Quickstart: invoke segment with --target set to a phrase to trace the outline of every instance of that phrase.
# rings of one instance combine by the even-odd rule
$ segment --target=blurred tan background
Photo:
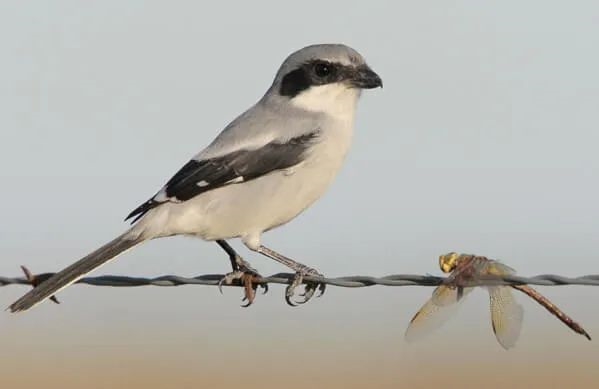
[[[490,327],[486,295],[481,291],[470,296],[460,311],[442,330],[419,343],[407,344],[401,339],[407,323],[426,293],[411,293],[409,288],[350,290],[331,289],[324,298],[298,309],[283,306],[280,288],[275,288],[249,309],[235,308],[240,290],[227,288],[222,298],[214,288],[205,287],[118,289],[93,290],[89,287],[78,286],[65,293],[61,307],[47,304],[28,314],[3,319],[4,340],[1,364],[3,380],[7,387],[28,388],[40,385],[52,388],[90,387],[97,388],[245,387],[252,388],[277,387],[302,388],[307,386],[341,388],[377,387],[384,388],[407,387],[427,388],[436,385],[453,388],[595,387],[599,379],[599,346],[571,332],[534,303],[518,298],[525,306],[525,321],[522,336],[516,348],[506,352],[496,343]],[[592,336],[599,333],[599,317],[583,308],[583,304],[573,304],[573,298],[584,297],[564,287],[550,289],[547,294],[583,323]],[[586,302],[599,296],[589,287]],[[145,301],[148,309],[140,308],[139,301]]]
[[[63,1],[0,2],[0,180],[0,275],[17,276],[22,263],[35,272],[59,270],[125,229],[120,220],[216,135],[221,128],[264,93],[285,55],[314,42],[344,42],[358,49],[385,81],[385,89],[364,93],[358,116],[354,146],[346,166],[330,193],[296,221],[265,236],[265,243],[332,276],[438,273],[437,256],[448,251],[471,252],[502,260],[525,276],[543,273],[578,275],[598,273],[599,123],[599,6],[594,2],[504,2],[492,6],[474,1],[431,2],[373,1],[362,3],[303,1],[292,6],[273,1],[203,5],[197,2],[110,1],[93,4]],[[102,288],[76,285],[60,293],[61,305],[46,303],[25,314],[0,314],[0,386],[15,388],[194,388],[198,387],[375,388],[472,388],[595,387],[599,381],[599,345],[571,332],[532,301],[516,295],[525,308],[523,334],[516,348],[506,352],[496,343],[490,327],[487,297],[482,290],[472,295],[450,323],[424,341],[409,345],[402,339],[407,323],[433,290],[423,287],[347,289],[330,288],[325,296],[295,310],[283,304],[283,287],[275,286],[249,309],[239,309],[241,290],[227,287],[223,296],[213,287],[141,288]],[[193,275],[228,271],[228,261],[215,244],[177,238],[152,242],[123,256],[95,273],[149,276],[165,274]],[[598,287],[546,287],[539,289],[599,338]],[[251,255],[235,244],[264,275],[284,270],[274,263]],[[25,287],[0,288],[0,298],[6,306],[26,291]]]

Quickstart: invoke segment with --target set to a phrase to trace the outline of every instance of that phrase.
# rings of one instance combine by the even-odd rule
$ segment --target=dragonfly
[[[475,287],[467,285],[477,284],[475,280],[515,274],[515,270],[499,261],[480,256],[452,252],[439,257],[439,265],[442,271],[449,274],[442,284],[434,290],[431,297],[412,318],[405,334],[406,341],[413,341],[419,339],[442,326],[455,312],[459,304]],[[547,298],[534,289],[526,285],[486,285],[490,300],[491,322],[496,339],[503,348],[508,349],[515,345],[520,335],[523,318],[523,308],[515,299],[510,290],[514,289],[529,296],[576,333],[580,334],[591,340],[590,336],[583,327],[562,311]]]

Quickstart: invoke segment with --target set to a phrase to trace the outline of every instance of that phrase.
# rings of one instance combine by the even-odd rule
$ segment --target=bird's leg
[[[251,271],[255,271],[248,262],[243,259],[225,240],[216,240],[217,244],[227,253],[231,262],[232,270],[237,271],[243,269],[250,269]]]
[[[239,280],[240,284],[244,287],[245,293],[243,301],[248,301],[243,307],[247,307],[252,304],[255,298],[255,292],[258,285],[264,289],[263,293],[265,294],[268,290],[268,284],[260,283],[262,276],[246,261],[224,240],[218,240],[216,241],[219,245],[229,256],[232,268],[232,272],[226,274],[219,283],[219,289],[222,294],[222,283],[231,284],[236,280]]]
[[[299,285],[303,283],[303,277],[307,275],[322,276],[319,272],[312,268],[295,261],[264,246],[260,245],[255,251],[272,259],[290,268],[296,272],[296,274],[291,284],[286,289],[285,299],[289,305],[294,306],[305,303],[311,299],[317,290],[319,291],[317,298],[323,295],[325,291],[326,285],[321,283],[310,282],[306,282],[305,290],[303,294],[301,294],[304,300],[294,302],[290,299],[294,296],[294,291]]]

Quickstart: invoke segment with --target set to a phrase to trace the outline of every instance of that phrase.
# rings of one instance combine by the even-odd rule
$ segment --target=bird
[[[321,275],[314,269],[281,254],[262,244],[263,233],[288,223],[310,206],[324,194],[342,166],[351,143],[357,103],[363,90],[383,87],[382,80],[355,49],[343,44],[314,44],[290,53],[279,68],[271,85],[257,102],[227,125],[209,145],[192,158],[153,196],[132,211],[125,220],[131,220],[131,227],[108,243],[46,279],[8,307],[11,312],[26,311],[126,251],[148,240],[179,235],[198,237],[205,241],[215,241],[227,254],[234,270],[225,277],[227,282],[258,273],[226,241],[239,238],[249,250],[261,254],[287,266],[295,272],[293,287],[301,284],[303,275]],[[312,296],[317,285],[306,286],[306,300]],[[291,284],[286,297],[293,294]],[[324,292],[324,285],[319,285],[320,292]]]

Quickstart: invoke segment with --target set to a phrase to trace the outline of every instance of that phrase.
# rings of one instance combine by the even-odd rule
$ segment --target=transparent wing
[[[443,307],[455,304],[461,301],[461,299],[471,292],[474,289],[470,287],[469,288],[457,287],[453,288],[446,286],[441,286],[436,288],[433,292],[431,299],[435,305]]]
[[[515,270],[507,265],[503,263],[496,260],[489,260],[487,264],[487,268],[485,272],[485,273],[498,275],[502,275],[515,274]]]
[[[523,319],[523,307],[517,303],[513,296],[509,287],[499,286],[497,287],[488,287],[490,299],[490,305],[492,324],[493,330],[497,340],[503,348],[508,349],[514,346],[519,337]]]
[[[459,293],[457,288],[452,288],[445,286],[439,286],[434,291],[431,298],[424,304],[411,320],[405,334],[406,341],[410,342],[418,340],[428,335],[440,327],[456,312],[459,305],[457,302],[462,300],[466,295],[470,293],[473,288],[463,288],[463,292]]]

